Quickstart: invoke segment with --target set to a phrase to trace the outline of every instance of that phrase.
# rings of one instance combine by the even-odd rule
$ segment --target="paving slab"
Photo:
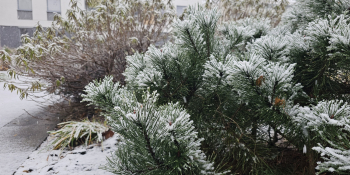
[[[28,157],[31,153],[36,150],[41,143],[45,140],[48,135],[47,131],[53,130],[58,122],[60,122],[59,116],[49,113],[45,110],[39,110],[29,114],[25,113],[14,119],[10,122],[4,126],[0,128],[0,165],[6,164],[8,166],[1,166],[0,169],[0,174],[9,175],[13,174]]]
[[[5,83],[1,81],[5,80],[13,82],[15,85],[20,86],[22,85],[22,82],[14,80],[11,80],[7,75],[6,71],[0,71],[0,128],[7,124],[8,123],[15,118],[19,117],[19,116],[25,112],[24,110],[28,111],[29,112],[34,112],[34,111],[39,109],[38,103],[37,103],[29,98],[28,98],[21,100],[16,92],[12,92],[7,89],[3,88]],[[40,93],[38,94],[42,94],[44,93]],[[22,80],[22,78],[19,79]]]
[[[53,130],[60,121],[59,115],[50,113],[46,109],[47,104],[39,106],[38,103],[29,99],[20,100],[19,95],[15,92],[11,92],[3,89],[4,82],[0,82],[0,166],[0,175],[13,175],[15,172],[28,157],[32,152],[36,150],[48,135],[47,131]],[[2,77],[3,79],[6,72],[0,71],[0,81]],[[38,92],[39,95],[44,93]]]
[[[3,158],[0,158],[0,162],[1,166],[0,171],[1,171],[0,174],[3,175],[12,175],[22,163],[24,159],[25,161],[29,155],[33,152],[31,151],[28,152],[12,153],[0,153],[0,156]],[[21,162],[21,164],[19,165],[17,164],[20,164],[16,162]],[[18,167],[15,168],[15,166],[18,166]],[[4,167],[8,167],[9,168],[4,168]],[[10,160],[7,159],[10,158]],[[14,164],[15,162],[15,165]]]

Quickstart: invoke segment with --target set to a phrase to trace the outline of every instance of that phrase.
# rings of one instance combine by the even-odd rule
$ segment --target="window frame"
[[[20,36],[20,39],[23,34],[27,34],[31,37],[32,37],[34,33],[33,28],[27,27],[18,27]],[[28,32],[26,33],[22,33],[21,30],[25,30]]]
[[[183,13],[184,13],[186,8],[188,8],[188,6],[182,5],[177,5],[176,7],[176,14],[179,18],[179,16],[183,15]],[[181,14],[179,14],[177,13],[178,11],[177,12],[178,8],[179,7],[183,8],[183,10]]]
[[[61,14],[62,8],[61,4],[61,0],[59,0],[60,2],[60,11],[49,11],[49,0],[46,0],[47,4],[46,3],[47,7],[47,11],[48,13],[52,13],[57,12],[55,13]]]
[[[33,1],[31,0],[30,0],[31,2],[31,10],[28,10],[20,9],[20,0],[17,0],[17,19],[20,20],[33,20],[33,4],[32,6]],[[31,18],[29,19],[20,18],[19,13],[21,12],[31,12]]]
[[[55,14],[53,13],[61,14],[62,10],[62,7],[61,2],[63,1],[59,0],[60,4],[60,11],[53,11],[49,10],[49,0],[46,0],[47,4],[46,3],[47,9],[47,21],[54,21],[54,19],[49,19],[49,14]]]
[[[32,10],[24,10],[19,8],[20,2],[19,1],[21,0],[17,0],[17,11],[24,11],[29,12],[33,12],[33,10],[32,0],[30,0],[31,2],[31,8]]]

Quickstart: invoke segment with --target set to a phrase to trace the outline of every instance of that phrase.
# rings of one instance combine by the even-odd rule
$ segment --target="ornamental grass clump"
[[[78,122],[74,121],[64,122],[57,125],[59,126],[63,126],[62,128],[56,131],[49,131],[50,134],[55,136],[55,138],[51,145],[51,147],[52,145],[54,150],[61,149],[61,150],[67,147],[73,147],[83,143],[84,143],[86,147],[87,145],[93,143],[93,141],[99,142],[103,142],[103,138],[102,134],[110,129],[106,125],[98,122],[91,122],[88,120],[84,120],[86,121]]]

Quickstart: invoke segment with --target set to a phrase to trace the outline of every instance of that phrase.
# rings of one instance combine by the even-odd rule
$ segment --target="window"
[[[25,35],[23,34],[28,34],[31,38],[33,35],[33,29],[31,28],[19,28],[20,32],[20,36]]]
[[[181,16],[182,15],[184,11],[187,6],[177,6],[177,16]]]
[[[17,9],[18,15],[18,19],[25,20],[31,20],[33,19],[32,10],[32,0],[17,0],[18,2],[18,11]]]
[[[87,1],[85,0],[85,7],[87,11],[91,11],[96,9],[94,7],[90,7]]]
[[[47,0],[47,20],[52,21],[54,20],[55,13],[61,14],[61,0]]]
[[[19,27],[19,43],[23,42],[22,41],[22,35],[26,35],[25,34],[29,35],[29,37],[33,37],[33,35],[34,29],[32,28],[25,28]]]

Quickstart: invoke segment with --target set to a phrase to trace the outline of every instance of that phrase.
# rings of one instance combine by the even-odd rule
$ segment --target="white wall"
[[[32,0],[32,6],[33,20],[19,20],[17,16],[17,0],[0,0],[0,26],[11,26],[26,27],[30,28],[35,26],[38,22],[45,27],[47,27],[51,25],[51,21],[47,21],[47,0]],[[173,0],[175,7],[178,5],[180,6],[184,6],[193,5],[199,3],[200,3],[204,0]],[[65,16],[66,12],[69,7],[69,4],[70,0],[61,0],[61,12],[62,16]],[[85,9],[84,0],[78,0],[81,1],[79,4],[80,7]]]
[[[202,3],[204,1],[202,0],[173,0],[175,7],[178,5],[181,6],[185,6],[194,5],[198,3]]]
[[[0,0],[0,25],[3,26],[8,26],[29,27],[34,27],[38,22],[45,27],[47,27],[51,25],[51,21],[47,21],[47,0],[32,0],[32,6],[33,20],[19,20],[17,16],[17,0]],[[66,14],[67,8],[68,10],[70,0],[61,0],[61,13],[63,16]],[[84,7],[84,3],[81,3],[82,7]]]

